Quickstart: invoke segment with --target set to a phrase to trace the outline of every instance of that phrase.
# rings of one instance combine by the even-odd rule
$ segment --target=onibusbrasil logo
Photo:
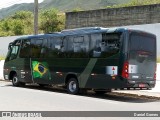
[[[42,78],[51,79],[51,77],[49,69],[47,62],[46,62],[32,61],[32,65],[33,75],[34,78]]]

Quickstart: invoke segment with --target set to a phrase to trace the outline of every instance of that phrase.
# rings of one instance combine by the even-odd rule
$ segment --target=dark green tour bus
[[[60,32],[38,35],[27,36],[21,37],[9,44],[8,49],[8,53],[4,65],[4,76],[5,80],[12,80],[13,86],[19,86],[24,85],[27,83],[33,83],[38,84],[41,86],[50,85],[54,85],[61,86],[67,89],[68,93],[73,94],[78,94],[80,90],[92,90],[98,93],[104,93],[110,91],[112,89],[135,88],[154,88],[156,81],[156,36],[150,33],[142,31],[124,28],[110,28],[92,27],[87,28],[81,28],[66,30]]]

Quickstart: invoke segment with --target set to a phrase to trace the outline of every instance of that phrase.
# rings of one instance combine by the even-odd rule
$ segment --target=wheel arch
[[[76,73],[68,73],[65,78],[65,84],[66,86],[70,78],[75,78],[79,84],[78,78]]]
[[[17,72],[15,71],[11,71],[9,75],[9,80],[12,80],[15,74],[17,74]]]

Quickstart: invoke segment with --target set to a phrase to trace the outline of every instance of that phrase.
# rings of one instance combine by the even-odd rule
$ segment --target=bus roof
[[[60,32],[56,32],[45,34],[33,35],[23,36],[17,39],[17,40],[20,39],[30,39],[40,37],[45,37],[43,36],[48,37],[60,37],[74,35],[88,34],[101,33],[103,32],[110,33],[123,32],[129,30],[133,31],[132,30],[134,29],[122,28],[116,28],[118,27],[112,28],[96,27],[86,27],[82,28],[70,29],[63,30]],[[139,30],[134,30],[134,31],[138,31],[143,32]]]

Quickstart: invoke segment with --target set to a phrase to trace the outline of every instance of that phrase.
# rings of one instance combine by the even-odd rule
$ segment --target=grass
[[[4,56],[0,56],[0,60],[5,60],[5,57]]]
[[[157,63],[160,63],[160,57],[157,58]]]

